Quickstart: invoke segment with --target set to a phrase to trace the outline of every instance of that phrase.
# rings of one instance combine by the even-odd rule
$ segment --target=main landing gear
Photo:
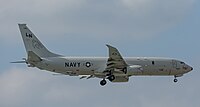
[[[107,77],[108,80],[112,82],[115,78],[115,76],[113,75],[111,75]]]
[[[104,79],[100,81],[100,85],[102,86],[106,85],[107,81]]]
[[[112,82],[114,79],[115,81],[115,76],[113,75],[111,75],[106,78],[107,79]],[[107,81],[105,79],[104,77],[104,79],[100,81],[100,85],[102,86],[106,85]]]

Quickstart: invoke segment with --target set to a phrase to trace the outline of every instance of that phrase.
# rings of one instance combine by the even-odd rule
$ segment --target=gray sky
[[[200,52],[199,48],[200,44],[199,40],[200,16],[200,2],[196,0],[170,0],[166,1],[154,0],[102,0],[100,1],[88,0],[1,0],[0,7],[0,46],[1,50],[0,75],[0,106],[3,107],[53,107],[57,106],[62,107],[70,106],[75,107],[86,106],[101,107],[128,107],[132,106],[143,107],[200,107],[200,94],[199,76],[200,67],[199,69]],[[105,44],[110,44],[118,48],[123,56],[149,56],[170,57],[182,60],[194,67],[194,70],[180,78],[178,83],[173,83],[173,77],[132,77],[128,83],[108,83],[104,88],[99,85],[100,79],[81,80],[77,77],[61,76],[53,76],[52,73],[39,70],[35,68],[28,68],[22,64],[17,65],[8,63],[26,57],[26,55],[17,23],[26,23],[28,26],[48,48],[54,52],[69,56],[107,56],[107,49]]]

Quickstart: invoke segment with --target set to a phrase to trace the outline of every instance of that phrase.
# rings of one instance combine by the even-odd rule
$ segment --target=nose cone
[[[187,64],[187,69],[188,67],[187,72],[189,72],[193,70],[193,67],[192,67],[188,65]]]
[[[191,70],[190,71],[194,70],[193,69],[193,67],[190,67]]]

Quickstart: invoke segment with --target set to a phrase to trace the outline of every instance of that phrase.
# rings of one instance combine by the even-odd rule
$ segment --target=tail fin
[[[54,57],[59,56],[61,55],[55,54],[53,53],[48,50],[37,38],[29,29],[26,25],[27,24],[19,24],[18,23],[19,27],[23,40],[26,50],[27,54],[30,52],[32,52],[39,56],[40,57]]]

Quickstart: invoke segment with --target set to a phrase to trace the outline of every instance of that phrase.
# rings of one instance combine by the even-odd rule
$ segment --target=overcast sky
[[[81,107],[86,107],[90,106],[95,107],[161,107],[200,107],[200,83],[200,70],[199,66],[200,62],[200,34],[200,2],[197,0],[166,0],[164,1],[158,0],[71,0],[0,0],[0,46],[1,52],[0,73],[0,107]],[[100,79],[81,80],[77,77],[61,76],[55,76],[50,72],[42,71],[35,68],[28,68],[22,64],[10,64],[9,62],[21,59],[26,56],[25,50],[17,23],[25,23],[44,44],[47,47],[54,52],[68,56],[107,56],[107,49],[105,44],[110,44],[118,48],[123,56],[134,57],[134,56],[169,57],[179,59],[194,67],[193,71],[179,78],[178,83],[173,83],[173,77],[132,77],[128,83],[108,83],[104,88],[99,85]]]

